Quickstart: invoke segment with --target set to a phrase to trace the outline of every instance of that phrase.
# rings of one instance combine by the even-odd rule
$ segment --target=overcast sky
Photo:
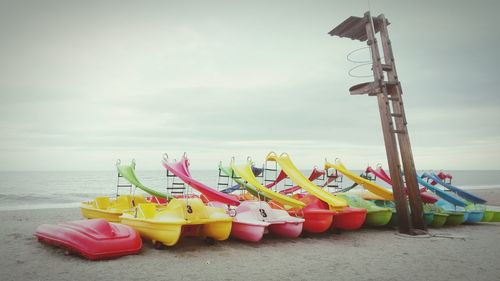
[[[117,158],[128,160],[136,157],[139,169],[161,169],[159,162],[164,151],[176,158],[187,151],[193,169],[215,169],[220,159],[226,162],[233,156],[242,161],[249,155],[260,163],[268,151],[289,152],[299,167],[306,169],[323,163],[325,156],[332,160],[339,156],[347,167],[361,169],[367,164],[386,163],[386,159],[376,98],[365,96],[349,96],[349,86],[370,80],[348,77],[348,71],[357,65],[346,60],[347,53],[366,45],[358,41],[330,36],[326,33],[350,15],[362,16],[368,8],[368,1],[37,1],[2,1],[0,6],[0,170],[111,170]],[[500,96],[498,84],[500,68],[498,17],[500,1],[388,1],[371,0],[373,15],[384,13],[391,23],[389,30],[404,94],[409,130],[417,169],[500,169]],[[355,59],[368,60],[368,50],[354,54]],[[370,75],[368,66],[355,70],[356,75]]]

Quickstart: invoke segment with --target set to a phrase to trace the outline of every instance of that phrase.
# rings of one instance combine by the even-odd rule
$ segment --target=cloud
[[[356,65],[345,60],[346,54],[365,45],[360,42],[330,37],[325,33],[350,15],[363,15],[365,3],[340,4],[327,1],[308,3],[293,1],[284,6],[280,2],[257,1],[247,2],[221,1],[209,4],[203,1],[189,4],[172,1],[120,2],[53,2],[18,1],[0,4],[0,34],[4,39],[0,45],[0,148],[2,152],[0,169],[112,169],[116,158],[137,158],[147,169],[157,169],[161,153],[182,154],[185,150],[200,169],[211,168],[220,160],[236,157],[260,159],[270,150],[289,152],[302,169],[321,164],[324,157],[341,157],[349,167],[362,168],[369,162],[384,162],[385,154],[376,97],[349,96],[348,87],[366,80],[349,77],[347,72]],[[500,42],[495,29],[495,1],[476,3],[450,1],[417,3],[386,0],[371,3],[375,14],[382,10],[392,23],[389,27],[403,90],[415,160],[418,168],[441,166],[445,168],[497,168],[500,158],[490,151],[500,151],[499,133],[495,121],[499,119],[500,94],[496,93],[496,69],[500,62],[495,50]],[[358,70],[369,74],[369,67]],[[43,168],[36,164],[44,160]],[[368,54],[360,52],[359,59]]]

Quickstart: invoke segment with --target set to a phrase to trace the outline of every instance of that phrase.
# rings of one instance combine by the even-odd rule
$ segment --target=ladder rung
[[[227,186],[230,184],[226,183],[218,183],[218,185],[222,185]]]
[[[174,183],[176,182],[172,183],[172,185],[177,185],[177,186],[181,185],[184,186],[184,183]]]
[[[277,169],[266,168],[265,170],[268,171],[277,171]]]
[[[402,117],[402,114],[400,113],[391,113],[391,116],[394,117]]]
[[[392,130],[393,133],[400,134],[406,134],[406,131],[404,130]]]
[[[386,71],[390,71],[392,70],[392,66],[388,64],[381,64],[383,70]]]
[[[116,186],[121,188],[122,187],[132,187],[132,185],[128,185],[120,184],[118,185]]]
[[[399,97],[388,97],[388,100],[393,101],[399,101],[400,100]]]

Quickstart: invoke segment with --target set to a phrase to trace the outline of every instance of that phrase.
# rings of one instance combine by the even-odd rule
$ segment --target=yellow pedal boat
[[[120,222],[120,217],[125,211],[129,211],[139,204],[148,202],[143,196],[137,195],[121,195],[115,199],[111,199],[108,197],[96,197],[95,200],[84,202],[81,203],[80,209],[83,216],[88,219],[103,218],[110,222]]]
[[[120,218],[122,223],[130,226],[137,230],[144,238],[151,239],[156,248],[160,248],[164,245],[169,246],[175,245],[181,236],[196,236],[204,238],[210,242],[214,240],[226,240],[230,234],[233,219],[221,208],[211,207],[204,205],[201,199],[197,198],[172,199],[164,209],[157,209],[153,203],[144,203],[140,204],[132,211],[124,212]]]

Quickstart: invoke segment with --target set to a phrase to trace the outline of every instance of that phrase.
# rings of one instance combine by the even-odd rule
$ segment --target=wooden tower
[[[329,32],[329,35],[349,38],[353,40],[366,41],[370,49],[374,81],[353,86],[349,89],[351,95],[366,94],[377,97],[388,163],[393,185],[392,185],[399,225],[399,232],[413,235],[427,232],[423,217],[423,206],[421,201],[407,125],[402,96],[402,89],[397,75],[395,62],[387,27],[389,23],[383,14],[373,18],[368,11],[362,17],[350,17]],[[379,31],[384,60],[382,61],[376,36]],[[404,189],[406,184],[407,191],[410,211]]]

